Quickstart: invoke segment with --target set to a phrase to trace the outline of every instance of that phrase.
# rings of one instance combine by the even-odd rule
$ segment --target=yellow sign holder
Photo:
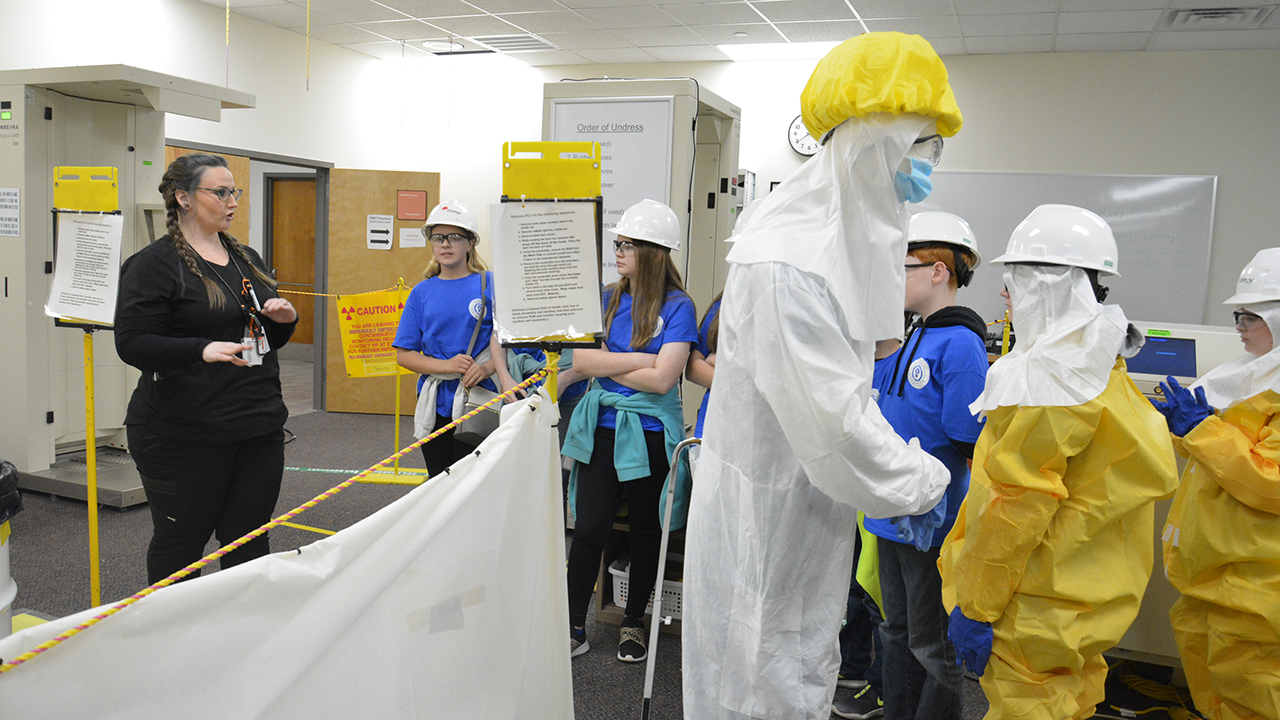
[[[503,145],[503,202],[538,201],[590,201],[596,204],[596,231],[597,249],[602,238],[601,147],[598,142],[508,142]],[[593,336],[545,336],[534,338],[517,338],[509,345],[541,347],[546,353],[548,375],[546,387],[553,401],[558,399],[557,383],[560,351],[566,344],[598,344]]]
[[[82,328],[84,333],[83,342],[86,418],[87,497],[89,534],[91,607],[101,606],[101,582],[97,490],[95,388],[93,332],[102,326],[57,321],[56,325]],[[117,213],[119,209],[117,169],[113,167],[54,167],[54,218],[60,212]]]

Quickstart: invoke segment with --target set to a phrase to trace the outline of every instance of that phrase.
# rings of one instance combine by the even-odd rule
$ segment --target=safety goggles
[[[1244,330],[1250,330],[1256,327],[1259,323],[1263,322],[1263,318],[1253,313],[1242,310],[1237,310],[1233,312],[1233,316],[1235,323],[1235,327]]]
[[[448,234],[432,234],[430,237],[431,242],[438,245],[450,244],[451,245],[470,241],[470,238],[466,235],[458,233],[450,233]]]
[[[915,140],[911,148],[908,153],[908,155],[930,162],[932,166],[936,167],[939,163],[944,144],[943,139],[940,135],[933,135]]]
[[[615,241],[614,244],[615,254],[628,255],[634,253],[636,246],[632,241]]]

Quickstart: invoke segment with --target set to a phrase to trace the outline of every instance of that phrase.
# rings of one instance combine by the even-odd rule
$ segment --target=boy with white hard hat
[[[1004,266],[1004,296],[1020,342],[990,368],[982,395],[969,408],[986,416],[986,424],[976,445],[969,491],[939,558],[944,603],[951,610],[949,635],[963,664],[978,675],[991,706],[986,719],[1053,720],[1090,717],[1103,697],[1107,666],[1101,654],[1119,641],[1137,614],[1153,566],[1154,501],[1172,494],[1177,484],[1175,460],[1163,419],[1127,376],[1125,358],[1135,356],[1143,340],[1118,306],[1102,306],[1100,276],[1118,276],[1116,243],[1107,222],[1089,210],[1065,205],[1044,205],[1035,209],[1014,231],[1004,254],[990,263]]]
[[[947,635],[947,612],[941,604],[941,579],[936,565],[943,539],[952,526],[969,484],[969,463],[983,424],[967,408],[982,393],[988,366],[985,323],[973,310],[956,304],[958,289],[968,285],[981,259],[973,232],[965,220],[949,212],[931,211],[912,215],[908,232],[905,309],[917,317],[902,347],[884,362],[892,368],[877,385],[879,410],[902,438],[918,438],[922,448],[944,463],[951,478],[944,499],[935,508],[942,525],[914,536],[898,519],[866,519],[865,529],[876,537],[882,605],[883,681],[884,718],[892,720],[922,717],[960,720],[963,703],[962,674],[955,663],[955,654]],[[873,705],[873,689],[837,701],[834,710],[838,716],[860,720]]]

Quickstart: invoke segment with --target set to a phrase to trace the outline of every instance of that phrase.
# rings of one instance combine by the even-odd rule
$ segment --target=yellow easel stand
[[[95,395],[93,331],[86,328],[84,332],[84,360],[86,411],[87,494],[91,584],[91,607],[101,606],[101,585],[99,561],[99,543],[97,485]]]
[[[1002,338],[1001,355],[1003,356],[1009,352],[1010,326],[1008,309],[1006,311],[1002,331]]]

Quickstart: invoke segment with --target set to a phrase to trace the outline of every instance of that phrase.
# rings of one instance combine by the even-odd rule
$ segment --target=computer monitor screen
[[[1197,377],[1196,366],[1195,339],[1148,337],[1145,344],[1138,355],[1127,360],[1128,372],[1155,375],[1161,377],[1172,375],[1180,377]]]

